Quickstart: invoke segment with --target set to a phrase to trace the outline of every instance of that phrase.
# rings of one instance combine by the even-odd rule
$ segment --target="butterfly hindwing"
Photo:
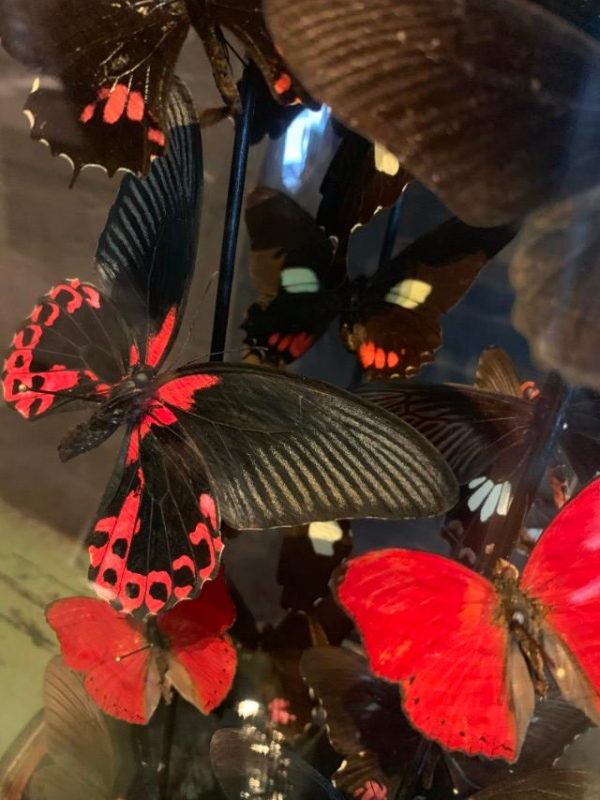
[[[126,440],[114,477],[102,503],[88,541],[90,564],[89,576],[98,591],[118,607],[140,616],[149,613],[157,613],[185,598],[193,597],[205,581],[214,577],[218,570],[222,545],[219,533],[219,517],[202,458],[172,414],[155,423],[147,422],[135,426]]]
[[[75,177],[85,164],[101,164],[111,175],[122,166],[138,174],[148,172],[151,157],[164,154],[167,140],[166,106],[174,67],[189,26],[183,1],[177,0],[165,3],[98,0],[81,5],[69,0],[3,0],[0,4],[0,36],[7,51],[23,63],[40,69],[44,77],[41,84],[36,83],[25,107],[32,119],[32,137],[47,140],[54,154],[65,153],[73,162]]]
[[[291,362],[303,354],[329,325],[338,308],[338,299],[330,290],[332,262],[335,250],[333,244],[316,224],[313,218],[291,198],[278,191],[264,187],[258,187],[247,198],[245,219],[251,242],[250,274],[260,298],[249,309],[242,327],[246,333],[245,342],[261,360],[278,365]]]
[[[441,317],[463,297],[480,271],[513,237],[514,233],[510,228],[474,228],[453,218],[420,238],[381,268],[356,292],[348,307],[343,310],[341,320],[342,337],[347,348],[356,354],[369,378],[393,376],[411,377],[417,374],[423,364],[433,360],[434,353],[442,344]]]

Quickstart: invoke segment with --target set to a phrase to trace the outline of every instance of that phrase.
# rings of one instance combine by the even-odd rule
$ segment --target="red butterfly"
[[[46,609],[47,620],[58,636],[63,657],[68,666],[85,674],[84,685],[88,693],[104,712],[132,723],[147,723],[157,706],[162,694],[167,697],[171,686],[203,713],[208,713],[218,706],[229,692],[235,674],[237,660],[234,646],[225,632],[235,622],[235,609],[223,578],[220,576],[205,586],[199,598],[184,603],[145,624],[117,612],[102,600],[85,597],[74,597],[57,600]]]
[[[120,457],[89,537],[90,578],[119,608],[135,614],[157,613],[198,592],[202,584],[217,574],[221,551],[221,517],[237,529],[296,525],[322,519],[370,516],[388,518],[440,513],[453,504],[455,480],[437,451],[411,428],[348,394],[327,386],[272,370],[235,364],[196,363],[160,372],[177,336],[196,259],[202,168],[200,132],[189,94],[177,83],[170,100],[171,141],[167,156],[155,160],[146,180],[126,175],[101,236],[96,256],[101,288],[73,279],[57,284],[37,305],[15,334],[2,377],[6,403],[29,420],[87,401],[95,409],[89,420],[69,432],[58,447],[63,461],[91,450],[120,429],[125,434]]]
[[[544,696],[548,688],[547,669],[565,698],[587,714],[595,724],[600,723],[600,479],[595,480],[561,510],[535,548],[519,580],[515,567],[501,560],[491,581],[451,560],[428,553],[394,549],[372,552],[351,561],[337,589],[340,601],[357,623],[374,673],[401,685],[405,712],[417,729],[449,749],[512,761],[517,759],[532,714],[536,695]]]

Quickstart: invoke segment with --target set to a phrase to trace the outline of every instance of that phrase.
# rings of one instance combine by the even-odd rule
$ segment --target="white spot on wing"
[[[501,516],[506,516],[507,513],[510,506],[511,498],[511,485],[509,481],[507,481],[502,484],[502,492],[499,499],[497,506],[496,512]]]
[[[585,603],[593,599],[597,599],[600,595],[600,576],[598,576],[586,585],[578,589],[570,594],[568,599],[570,603],[577,605]]]
[[[325,522],[316,522],[309,525],[308,533],[313,549],[317,554],[327,556],[332,556],[334,551],[333,544],[341,539],[343,535],[342,529],[337,521],[329,521]]]
[[[289,293],[315,293],[319,291],[320,285],[316,274],[312,269],[305,267],[290,267],[282,270],[280,278],[282,288]]]
[[[424,303],[427,298],[431,293],[432,289],[431,285],[423,281],[416,279],[404,279],[389,290],[385,296],[385,301],[408,309],[413,309]]]
[[[397,174],[400,168],[400,163],[397,157],[382,145],[376,142],[374,146],[374,156],[375,166],[378,171],[388,175],[393,176]]]
[[[32,129],[35,123],[35,119],[34,114],[29,110],[24,108],[23,112],[27,119],[29,123],[30,127],[30,129]]]

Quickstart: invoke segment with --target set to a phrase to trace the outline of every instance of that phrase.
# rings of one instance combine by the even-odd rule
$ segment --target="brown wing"
[[[537,4],[515,0],[350,0],[265,0],[266,19],[286,60],[315,97],[331,106],[333,113],[346,124],[374,141],[379,141],[400,157],[408,170],[431,189],[462,219],[476,225],[496,225],[516,219],[551,198],[597,182],[600,147],[599,107],[593,95],[600,64],[600,44]]]

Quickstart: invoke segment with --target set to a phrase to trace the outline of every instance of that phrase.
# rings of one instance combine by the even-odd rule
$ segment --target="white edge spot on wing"
[[[316,522],[309,524],[308,533],[313,549],[318,555],[331,556],[334,551],[333,544],[341,539],[343,535],[342,529],[337,521],[329,521],[325,522]]]
[[[376,170],[392,177],[396,175],[399,171],[400,167],[399,159],[382,145],[376,142],[374,143],[374,161]]]

